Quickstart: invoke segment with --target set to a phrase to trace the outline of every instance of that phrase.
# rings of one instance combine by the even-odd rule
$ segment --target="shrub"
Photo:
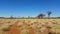
[[[5,31],[9,31],[10,29],[10,27],[5,27],[7,28],[4,28],[1,30]]]

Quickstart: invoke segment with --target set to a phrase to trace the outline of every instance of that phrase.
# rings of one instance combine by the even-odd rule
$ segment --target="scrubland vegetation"
[[[46,33],[47,34],[48,32],[48,29],[50,29],[49,32],[53,33],[54,34],[60,34],[60,19],[0,19],[0,34],[5,34],[9,31],[15,32],[13,30],[13,28],[11,31],[11,27],[14,27],[15,30],[15,27],[19,29],[17,30],[16,31],[20,30],[18,31],[22,34],[42,34]],[[17,27],[13,25],[16,23],[18,24]],[[14,33],[16,34],[16,32]],[[8,34],[9,34],[9,33],[8,32]]]

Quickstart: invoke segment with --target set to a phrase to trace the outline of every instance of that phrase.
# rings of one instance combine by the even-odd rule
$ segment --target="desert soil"
[[[60,19],[0,19],[0,34],[48,34],[48,32],[50,32],[58,34],[60,33]],[[47,27],[48,27],[48,26],[51,27],[49,31]]]

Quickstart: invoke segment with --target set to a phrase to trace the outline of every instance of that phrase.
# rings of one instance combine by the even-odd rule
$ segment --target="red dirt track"
[[[13,25],[10,29],[10,30],[5,32],[5,34],[21,34],[21,32],[18,27],[18,22],[17,22],[14,24]],[[30,34],[35,34],[34,31],[34,29],[33,29],[26,24],[25,23],[23,20],[23,26],[26,27],[24,28],[28,30]],[[29,28],[28,29],[28,27],[29,27]]]
[[[6,34],[20,34],[20,30],[18,28],[18,23],[16,23],[9,29],[11,30],[4,33]]]

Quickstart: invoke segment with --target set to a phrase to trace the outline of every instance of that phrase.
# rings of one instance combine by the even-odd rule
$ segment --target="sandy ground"
[[[58,34],[60,33],[60,19],[0,19],[0,34],[18,34],[16,33],[21,34],[45,34],[46,33],[47,34],[48,33],[48,29],[47,31],[46,26],[52,27],[51,28],[50,32]]]

